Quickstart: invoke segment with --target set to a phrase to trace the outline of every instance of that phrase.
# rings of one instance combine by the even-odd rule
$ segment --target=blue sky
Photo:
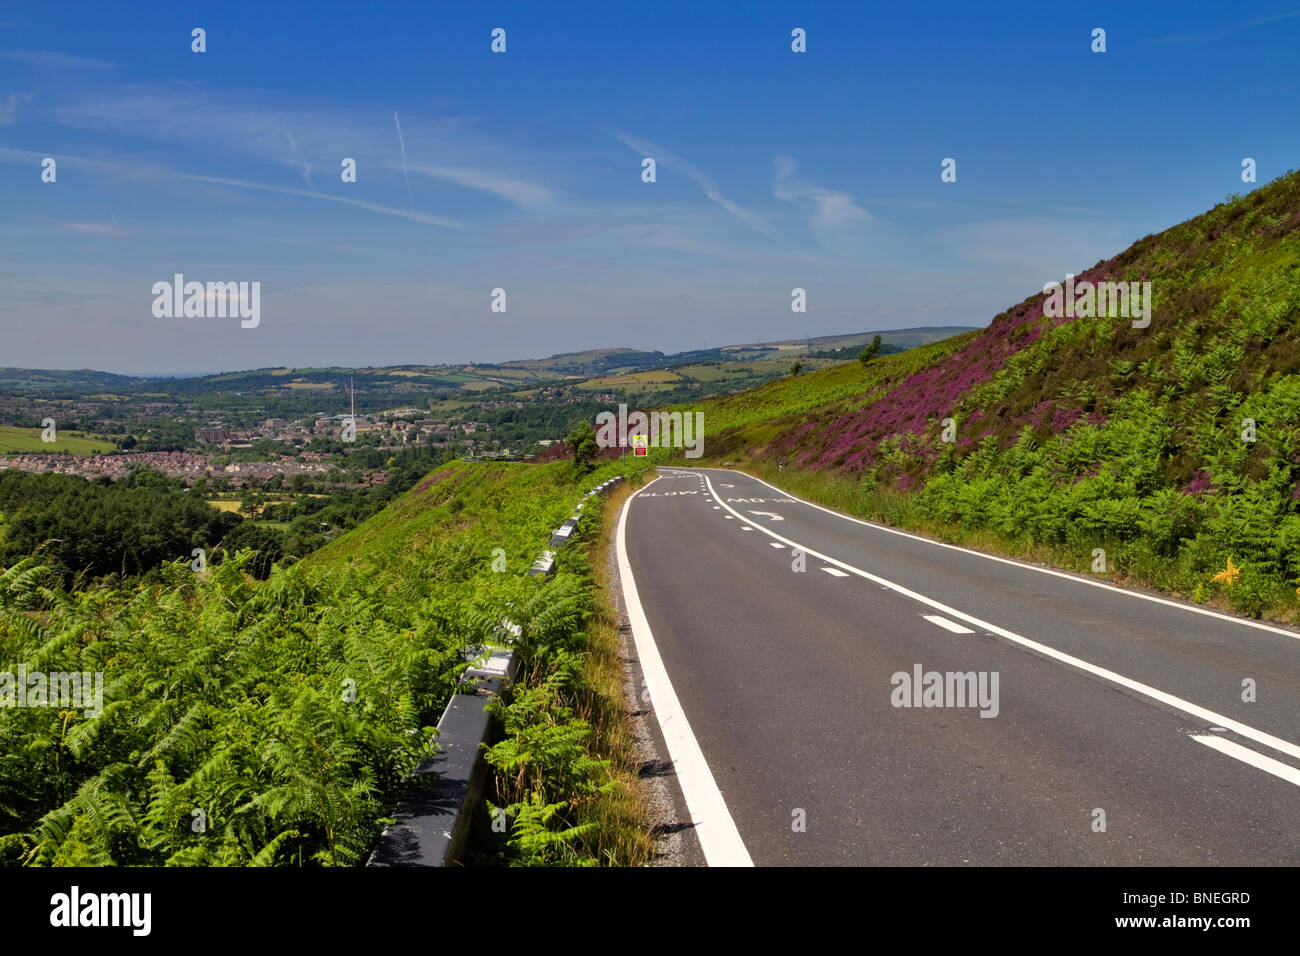
[[[979,325],[1068,271],[1078,271],[1253,185],[1240,181],[1242,158],[1257,160],[1259,185],[1300,164],[1300,3],[1218,4],[505,3],[277,4],[140,4],[127,16],[115,4],[0,5],[0,365],[184,373],[261,367],[498,361],[618,344],[671,351],[741,342],[921,325]],[[261,324],[244,330],[235,319],[155,319],[151,286],[180,272],[189,280],[261,282]],[[791,313],[790,289],[807,289],[808,313]],[[357,159],[357,183],[340,181],[342,158]],[[957,159],[957,182],[940,182],[942,158]],[[657,159],[657,183],[641,182],[641,159]],[[41,182],[43,157],[57,159],[57,182]],[[207,52],[191,52],[191,28],[205,28]],[[494,287],[506,289],[507,312],[489,310]],[[506,53],[489,50],[494,27],[506,29]],[[791,52],[793,28],[807,31],[807,53]],[[1106,29],[1106,53],[1091,52],[1093,28]]]

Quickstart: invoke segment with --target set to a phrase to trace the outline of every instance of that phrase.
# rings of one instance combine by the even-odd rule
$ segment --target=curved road
[[[660,468],[660,476],[627,501],[619,524],[618,553],[624,595],[648,691],[705,855],[711,865],[1296,865],[1300,852],[1300,633],[926,540],[835,514],[733,470]]]

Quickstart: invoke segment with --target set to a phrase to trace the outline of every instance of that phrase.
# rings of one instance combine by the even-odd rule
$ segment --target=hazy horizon
[[[297,370],[325,367],[363,370],[415,365],[436,366],[441,364],[458,365],[501,365],[513,362],[544,361],[587,351],[608,351],[618,349],[629,349],[635,351],[664,351],[629,345],[593,345],[586,349],[556,352],[544,356],[540,355],[518,356],[493,362],[434,363],[405,361],[386,365],[372,364],[364,365],[354,364],[327,366],[288,365],[256,366],[180,372],[170,371],[129,371],[91,366],[72,368],[34,367],[9,365],[0,367],[21,369],[27,371],[71,372],[76,371],[91,371],[137,378],[197,378],[267,369],[289,368]],[[812,339],[836,338],[866,334],[917,331],[929,328],[945,328],[950,326],[917,326],[907,328],[862,330],[831,332]],[[757,340],[753,343],[743,342],[727,342],[715,347],[729,348],[750,345],[769,345],[798,339]],[[665,352],[666,357],[677,353]]]

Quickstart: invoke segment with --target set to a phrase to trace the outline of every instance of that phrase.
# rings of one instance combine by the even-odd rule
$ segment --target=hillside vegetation
[[[1300,570],[1300,174],[1290,173],[1246,196],[1234,196],[1202,215],[1141,241],[1078,275],[1076,281],[1151,281],[1154,303],[1149,328],[1134,328],[1129,318],[1051,318],[1044,315],[1044,295],[1038,292],[994,318],[987,328],[900,354],[784,379],[742,394],[692,405],[705,412],[707,460],[744,462],[769,475],[784,461],[783,484],[858,514],[1082,570],[1101,571],[1095,549],[1105,551],[1105,573],[1257,615],[1267,612],[1294,620],[1300,611],[1295,592]]]
[[[533,773],[517,796],[526,827],[500,851],[514,862],[619,860],[582,821],[593,797],[619,788],[607,764],[586,754],[587,724],[537,709],[562,689],[572,695],[593,599],[591,576],[581,549],[560,553],[560,570],[549,583],[523,575],[549,536],[589,488],[616,471],[611,464],[584,476],[569,463],[498,465],[453,463],[438,469],[375,517],[298,563],[257,582],[246,572],[252,551],[196,574],[184,560],[164,565],[158,582],[114,589],[63,590],[56,577],[27,557],[0,573],[0,662],[17,672],[102,672],[103,707],[0,706],[0,865],[350,865],[363,861],[400,794],[403,781],[435,745],[435,725],[465,663],[465,647],[503,639],[505,616],[518,625],[526,677],[543,683],[547,692],[528,694],[506,722],[516,736],[535,740],[537,722],[560,727],[569,750],[550,765],[565,774]]]

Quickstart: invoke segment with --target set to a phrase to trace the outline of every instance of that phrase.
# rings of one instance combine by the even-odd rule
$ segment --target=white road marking
[[[752,527],[748,526],[743,526],[742,529],[744,531],[753,531]]]
[[[616,548],[622,588],[630,625],[652,706],[707,862],[711,866],[754,866],[752,861],[677,698],[658,650],[638,595],[626,548],[626,522],[634,494],[624,503],[617,530]]]
[[[723,517],[729,520],[735,520],[734,516],[730,515],[726,515]]]
[[[782,521],[785,519],[780,515],[772,512],[751,510],[750,513],[752,514],[769,517],[774,521]]]
[[[1130,597],[1161,604],[1185,611],[1300,640],[1300,631],[1290,630],[1252,620],[1239,618],[1209,609],[1182,603],[1154,595],[1122,588],[1103,582],[1052,569],[1042,567],[942,542],[854,517],[797,497],[757,477],[732,469],[719,469],[736,471],[797,502],[846,520],[886,533],[897,535],[938,547],[954,550],[977,557],[1099,588]]]
[[[937,615],[921,615],[924,619],[945,629],[953,633],[966,634],[975,633],[971,629],[964,627]]]
[[[1235,733],[1300,760],[1300,746],[1242,723],[1178,697],[1023,636],[954,608],[874,574],[817,551],[783,536],[766,526],[758,525],[760,531],[825,562],[883,586],[943,613],[1043,655],[1098,677],[1191,716],[1205,723],[1224,727]],[[709,482],[711,492],[716,500],[721,500]]]
[[[1300,787],[1300,770],[1249,749],[1236,743],[1219,737],[1192,734],[1192,739],[1211,748],[1278,777]]]
[[[780,543],[774,542],[769,542],[770,546],[777,549],[782,549],[786,546]]]
[[[822,567],[821,570],[833,576],[840,577],[849,577],[848,573],[832,567]]]

